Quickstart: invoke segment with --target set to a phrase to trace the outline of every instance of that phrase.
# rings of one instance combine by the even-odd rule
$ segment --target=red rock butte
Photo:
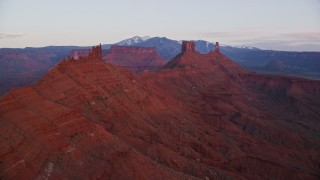
[[[91,48],[93,49],[89,50],[89,53],[88,58],[95,58],[102,59],[102,51],[101,44],[99,45]]]
[[[88,59],[101,59],[102,56],[103,61],[113,64],[113,65],[125,67],[135,73],[138,73],[144,71],[149,71],[154,72],[161,68],[167,61],[157,53],[156,48],[152,47],[148,47],[126,46],[111,46],[111,48],[107,50],[102,50],[100,45],[88,50],[84,49],[78,49],[72,51],[69,60]]]
[[[195,43],[192,41],[183,41],[182,44],[182,52],[190,51],[191,52],[195,52]]]
[[[71,52],[71,56],[65,60],[70,60],[87,59],[97,59],[102,60],[102,47],[100,43],[99,45],[95,46],[88,50],[75,50]]]
[[[216,42],[215,47],[215,51],[216,53],[220,53],[220,51],[219,42]]]

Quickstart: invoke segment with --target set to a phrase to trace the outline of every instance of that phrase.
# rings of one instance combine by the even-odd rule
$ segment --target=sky
[[[231,45],[246,45],[266,49],[293,51],[320,51],[320,0],[113,0],[0,0],[0,48],[9,47],[13,48],[34,47],[53,45],[78,45],[83,46],[99,44],[111,44],[135,36],[155,36],[178,40],[196,40],[200,39],[212,42],[218,41],[222,44]]]

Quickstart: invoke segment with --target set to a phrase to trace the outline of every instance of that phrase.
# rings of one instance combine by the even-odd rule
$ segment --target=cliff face
[[[166,64],[162,69],[179,68],[191,68],[200,72],[203,71],[208,71],[210,72],[215,71],[215,73],[223,73],[224,77],[226,75],[231,76],[235,76],[239,73],[245,73],[249,72],[247,71],[236,63],[231,60],[219,52],[219,46],[215,47],[218,49],[215,52],[211,51],[207,54],[200,54],[199,52],[195,51],[195,46],[194,42],[184,41],[182,44],[182,49],[181,53],[177,55],[174,59]]]
[[[250,74],[245,74],[247,75],[242,75],[242,79],[244,79],[248,87],[249,87],[259,93],[268,95],[270,99],[276,99],[280,101],[286,101],[293,104],[290,104],[295,107],[298,111],[306,106],[312,107],[316,109],[320,107],[320,84],[318,80],[312,80],[295,77],[291,77],[275,75]]]
[[[182,52],[167,66],[155,73],[144,72],[136,75],[123,68],[114,66],[97,58],[82,58],[78,60],[70,59],[61,62],[35,85],[12,91],[0,99],[0,175],[1,179],[41,178],[57,179],[61,178],[116,179],[189,179],[198,178],[221,179],[319,179],[319,119],[319,82],[275,76],[262,76],[253,74],[243,69],[220,53],[213,52],[203,55],[196,52]],[[289,95],[282,96],[283,91]]]
[[[168,62],[163,58],[158,55],[155,48],[138,47],[128,46],[112,46],[109,53],[105,56],[105,61],[109,63],[127,68],[132,71],[135,72],[140,72],[146,70],[151,71],[155,71]]]

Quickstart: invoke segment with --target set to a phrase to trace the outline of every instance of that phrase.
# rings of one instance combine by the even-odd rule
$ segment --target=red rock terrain
[[[155,48],[145,47],[123,46],[112,46],[109,53],[108,52],[105,58],[107,62],[112,64],[115,65],[124,67],[134,72],[141,72],[145,70],[151,71],[155,71],[159,69],[165,64],[168,62],[165,59],[158,55],[158,54]]]
[[[178,179],[319,179],[320,175],[320,135],[320,82],[305,79],[253,74],[243,69],[218,51],[207,54],[201,54],[195,51],[193,42],[184,42],[181,53],[157,72],[153,73],[146,72],[136,75],[125,69],[102,62],[101,47],[95,47],[88,55],[77,60],[71,59],[63,60],[35,85],[11,91],[0,99],[0,179]]]
[[[102,54],[104,61],[114,65],[124,67],[135,73],[138,73],[146,70],[153,72],[159,70],[163,65],[167,63],[165,59],[159,56],[155,48],[148,47],[126,46],[111,46],[111,48],[107,50],[103,50]],[[88,56],[89,51],[85,49],[78,49],[71,52],[71,57],[77,59],[82,56]]]
[[[70,54],[70,57],[73,57],[75,59],[79,59],[81,57],[88,56],[89,54],[90,49],[73,49]],[[109,49],[103,49],[101,50],[102,54],[102,57],[105,57],[108,52],[109,54]]]

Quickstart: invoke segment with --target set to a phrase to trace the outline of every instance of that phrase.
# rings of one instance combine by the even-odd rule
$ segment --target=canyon
[[[112,47],[109,52],[103,52],[101,45],[93,47],[89,52],[75,53],[79,57],[71,56],[62,60],[35,84],[12,90],[0,98],[0,179],[320,179],[320,81],[287,76],[258,74],[245,69],[224,55],[216,43],[216,51],[210,51],[206,54],[199,53],[194,42],[185,40],[181,45],[181,52],[165,65],[163,58],[159,57],[154,48],[125,48],[121,46]],[[141,53],[140,58],[131,59],[129,54],[133,51]],[[125,68],[120,59],[135,65]],[[149,64],[142,68],[139,63],[144,64],[145,59]]]

